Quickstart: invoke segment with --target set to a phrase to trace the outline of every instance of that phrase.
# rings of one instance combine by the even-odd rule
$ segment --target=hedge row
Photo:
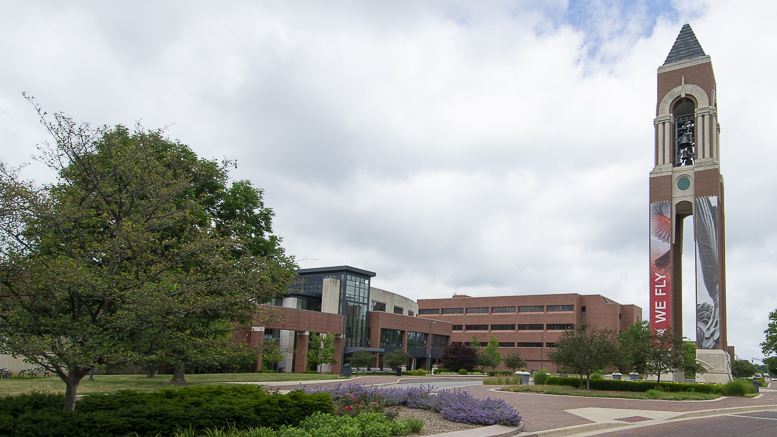
[[[295,426],[306,417],[316,412],[331,413],[333,408],[330,395],[326,393],[309,394],[297,391],[284,395],[267,393],[260,386],[246,385],[225,386],[217,385],[162,390],[149,393],[133,391],[121,391],[106,395],[85,395],[78,403],[74,412],[65,414],[61,411],[65,396],[39,393],[0,398],[0,436],[31,437],[84,437],[98,435],[102,437],[135,435],[139,437],[163,435],[173,435],[177,429],[191,426],[199,430],[221,428],[228,424],[236,428]]]
[[[591,389],[600,390],[635,392],[644,392],[656,388],[656,382],[652,381],[601,380],[590,380]],[[711,384],[678,383],[672,382],[660,382],[661,390],[669,392],[692,392],[712,394],[717,393],[719,389],[718,385]],[[563,377],[548,377],[545,382],[546,385],[568,386],[576,388],[581,387],[579,378]],[[583,380],[583,386],[585,386],[585,380]]]

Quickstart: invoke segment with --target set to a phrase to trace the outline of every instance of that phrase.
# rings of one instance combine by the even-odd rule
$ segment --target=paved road
[[[777,411],[772,411],[734,414],[729,415],[678,421],[643,427],[637,427],[625,430],[605,432],[593,434],[580,434],[581,437],[595,435],[602,437],[625,437],[629,436],[650,437],[680,436],[687,437],[730,437],[734,436],[757,437],[772,437],[777,436]]]

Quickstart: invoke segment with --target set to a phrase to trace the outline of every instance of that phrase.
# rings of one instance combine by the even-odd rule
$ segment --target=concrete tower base
[[[718,349],[697,349],[697,361],[707,369],[707,372],[701,375],[697,375],[696,381],[704,383],[726,383],[732,380],[731,361],[730,355],[725,351]]]

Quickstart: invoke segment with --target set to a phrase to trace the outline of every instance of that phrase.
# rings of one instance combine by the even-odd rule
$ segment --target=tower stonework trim
[[[723,179],[720,172],[719,127],[717,116],[716,86],[711,58],[704,53],[689,26],[685,24],[665,64],[658,68],[656,114],[654,121],[654,167],[649,177],[650,231],[650,313],[651,329],[670,329],[679,336],[683,333],[682,316],[684,308],[682,293],[683,234],[689,231],[694,237],[693,252],[696,298],[695,302],[697,347],[701,349],[723,351],[727,350],[725,310],[725,228]]]

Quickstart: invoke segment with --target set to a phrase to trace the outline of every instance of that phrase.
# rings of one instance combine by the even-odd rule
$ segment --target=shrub
[[[754,393],[754,388],[752,384],[749,380],[735,378],[727,383],[723,384],[719,388],[719,392],[726,396],[744,396],[747,394]]]
[[[484,378],[482,383],[485,385],[516,385],[520,384],[519,378],[514,376],[498,376],[496,377],[492,377]]]
[[[461,368],[463,369],[459,369],[458,373],[461,375],[467,375],[468,373],[467,369]]]
[[[604,378],[602,374],[598,372],[595,372],[590,375],[590,380],[593,381],[599,381],[604,380]]]
[[[470,371],[476,366],[478,361],[477,352],[472,348],[463,344],[455,343],[446,347],[441,354],[440,359],[444,367],[448,368],[457,369],[464,368]]]
[[[426,376],[427,374],[426,370],[422,369],[415,369],[417,370],[407,371],[403,371],[402,374],[404,376]]]
[[[425,424],[423,420],[415,417],[411,417],[403,420],[403,421],[408,427],[409,432],[416,433],[420,433]]]
[[[541,385],[545,384],[545,382],[550,376],[550,375],[546,370],[542,369],[535,373],[533,378],[534,380],[535,385]]]
[[[350,384],[344,387],[339,385],[306,389],[307,393],[325,392],[331,394],[334,401],[338,402],[340,398],[353,396],[358,399],[381,399],[384,405],[403,405],[411,408],[428,409],[440,413],[443,419],[466,423],[490,425],[494,424],[517,425],[521,419],[516,410],[502,399],[476,399],[469,393],[459,390],[442,390],[433,395],[434,387],[430,385],[404,389],[394,388],[368,387],[362,385]]]
[[[141,393],[134,391],[121,391],[106,395],[85,395],[73,413],[61,412],[62,395],[28,395],[0,398],[0,435],[12,435],[20,437],[48,435],[65,435],[74,437],[99,435],[104,437],[134,435],[141,436],[171,435],[190,426],[196,430],[219,429],[228,423],[237,430],[253,427],[270,427],[277,428],[283,425],[294,425],[314,412],[331,413],[333,408],[330,395],[324,393],[312,394],[296,391],[287,395],[269,394],[260,387],[248,385],[223,386],[215,385],[162,390],[149,393]],[[51,434],[50,430],[57,430],[58,434]]]

